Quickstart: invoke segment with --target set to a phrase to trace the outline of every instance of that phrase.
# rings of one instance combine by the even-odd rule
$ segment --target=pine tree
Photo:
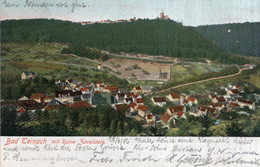
[[[212,126],[214,119],[213,121],[209,115],[209,112],[207,111],[208,112],[204,115],[203,116],[202,123],[202,127],[203,127],[199,134],[201,136],[213,136],[213,132],[215,131],[210,130],[211,125]]]
[[[247,136],[247,133],[244,132],[243,125],[239,123],[238,123],[237,119],[236,121],[233,121],[230,125],[226,125],[226,129],[225,131],[228,136]]]

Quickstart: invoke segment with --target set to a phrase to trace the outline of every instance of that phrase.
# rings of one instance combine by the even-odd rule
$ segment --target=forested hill
[[[207,37],[211,39],[219,46],[225,50],[229,52],[239,54],[251,56],[259,56],[260,54],[260,48],[259,50],[260,42],[260,24],[259,22],[257,23],[245,23],[216,25],[200,26],[196,28],[196,29]]]
[[[91,47],[103,50],[107,50],[114,53],[124,52],[131,53],[144,53],[152,55],[161,55],[173,57],[198,58],[206,58],[223,63],[234,63],[243,64],[248,62],[245,60],[224,52],[209,39],[208,39],[201,34],[193,27],[185,27],[181,24],[170,20],[143,20],[132,22],[115,23],[105,24],[82,25],[78,23],[73,23],[68,21],[41,19],[34,19],[32,20],[7,20],[1,22],[2,29],[1,34],[2,38],[2,42],[56,42],[69,43],[71,44],[71,48],[70,52],[76,51],[78,48],[87,47]]]

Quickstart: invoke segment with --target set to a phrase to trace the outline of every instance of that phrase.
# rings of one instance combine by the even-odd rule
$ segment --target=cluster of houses
[[[129,22],[143,20],[140,18],[133,17],[133,18],[127,20],[121,19],[112,21],[114,20],[112,20],[106,19],[108,20],[94,21],[96,22],[90,21],[79,22],[80,24],[85,25],[86,25],[98,23],[116,23]]]
[[[81,108],[94,107],[100,104],[111,104],[116,103],[116,98],[112,98],[118,93],[118,89],[114,86],[110,85],[106,85],[100,81],[95,84],[92,82],[85,82],[85,83],[71,79],[64,80],[60,80],[56,81],[56,85],[58,85],[61,89],[57,91],[50,95],[48,95],[45,93],[32,93],[30,97],[24,96],[17,100],[5,101],[1,101],[1,107],[5,107],[11,110],[16,110],[18,114],[22,114],[24,112],[34,113],[37,110],[42,110],[40,111],[49,110],[53,110],[61,106],[66,106],[74,108]],[[32,79],[31,77],[27,79]],[[30,73],[27,74],[31,75]]]
[[[149,85],[135,86],[130,92],[122,92],[116,87],[112,85],[106,85],[102,80],[95,83],[88,81],[89,82],[84,82],[71,79],[67,79],[63,80],[58,80],[54,83],[61,88],[57,91],[50,95],[43,93],[32,93],[30,97],[23,96],[19,100],[5,101],[1,101],[1,107],[6,107],[12,110],[16,110],[19,115],[25,112],[33,113],[37,110],[53,110],[61,106],[65,106],[73,108],[84,108],[95,107],[99,105],[110,105],[117,111],[121,111],[125,113],[126,117],[132,117],[139,121],[143,121],[147,123],[146,125],[151,125],[157,122],[161,122],[165,127],[169,127],[171,120],[175,124],[175,120],[182,118],[186,119],[186,112],[197,117],[207,113],[212,113],[218,115],[224,108],[228,111],[232,111],[236,108],[242,108],[247,107],[252,110],[256,109],[253,101],[244,99],[240,97],[240,93],[244,91],[237,85],[234,86],[230,85],[223,89],[228,93],[224,96],[219,96],[214,94],[208,95],[193,95],[189,96],[182,94],[177,94],[173,93],[166,96],[155,96],[151,97],[152,104],[156,106],[163,107],[168,104],[171,104],[161,116],[154,115],[144,102],[143,96],[152,94],[153,87]],[[33,79],[34,73],[30,72],[23,72],[22,79]],[[207,105],[203,105],[198,102],[203,98],[211,102]]]
[[[225,96],[218,96],[214,94],[210,95],[193,95],[189,96],[176,94],[173,93],[165,97],[152,97],[152,100],[153,104],[162,107],[167,104],[167,100],[176,105],[173,107],[169,107],[161,116],[160,122],[166,127],[169,127],[169,124],[171,120],[172,120],[174,124],[176,119],[182,118],[186,119],[186,117],[184,113],[186,112],[186,108],[189,107],[189,114],[195,116],[195,117],[205,115],[206,113],[210,113],[214,114],[219,115],[221,110],[222,111],[224,108],[228,111],[232,111],[237,108],[242,108],[247,107],[252,110],[256,109],[255,108],[255,102],[241,98],[240,94],[244,91],[240,89],[238,85],[232,86],[230,85],[225,89],[227,93]],[[198,101],[203,98],[210,101],[210,103],[206,105],[199,105]]]
[[[46,110],[53,110],[59,108],[57,107],[65,106],[73,108],[82,108],[95,107],[99,105],[110,105],[116,109],[117,111],[121,111],[125,112],[126,116],[129,117],[137,115],[140,115],[141,119],[146,119],[147,117],[147,122],[151,122],[154,123],[155,117],[151,114],[146,112],[147,108],[144,104],[141,94],[148,94],[152,92],[152,87],[147,85],[136,87],[130,92],[123,93],[116,87],[112,85],[107,85],[103,82],[99,81],[95,84],[89,81],[88,82],[84,82],[71,79],[67,79],[63,80],[58,80],[54,83],[62,89],[56,91],[52,94],[48,95],[44,93],[32,93],[30,97],[24,96],[17,100],[7,101],[1,101],[1,107],[5,107],[11,110],[17,111],[17,114],[20,115],[25,112],[32,114],[37,110],[43,111]]]
[[[80,24],[85,25],[93,24],[98,23],[114,23],[129,22],[143,20],[140,18],[132,17],[134,18],[131,18],[127,20],[122,19],[116,20],[113,21],[113,20],[106,19],[108,20],[94,21],[95,22],[91,21],[87,21],[79,22]],[[159,19],[160,18],[162,20],[166,20],[171,19],[167,16],[169,15],[164,15],[164,12],[161,12],[160,15]]]

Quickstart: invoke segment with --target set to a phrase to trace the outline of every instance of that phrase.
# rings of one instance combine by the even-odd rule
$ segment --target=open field
[[[120,59],[118,59],[112,58],[102,64],[107,67],[108,67],[114,71],[121,73],[121,74],[124,78],[131,79],[135,78],[138,80],[143,81],[147,80],[148,81],[166,81],[170,79],[171,73],[171,65],[169,64],[157,63],[134,60]],[[164,77],[160,76],[160,69],[162,73],[167,73],[167,77]]]
[[[172,76],[171,80],[174,82],[176,81],[180,81],[201,75],[206,73],[217,72],[218,72],[226,68],[226,66],[222,65],[216,65],[202,64],[196,63],[198,64],[189,64],[181,65],[177,64],[173,66],[172,67]]]
[[[258,72],[255,74],[250,75],[250,77],[249,82],[253,83],[256,87],[260,88],[260,72]]]

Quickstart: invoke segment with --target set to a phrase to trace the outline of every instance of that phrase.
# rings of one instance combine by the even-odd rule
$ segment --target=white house
[[[148,124],[154,124],[156,120],[155,116],[152,114],[150,113],[145,116],[145,117]]]
[[[221,97],[214,97],[212,100],[213,103],[222,103],[226,102],[226,100],[224,96],[219,96]]]
[[[166,101],[166,97],[152,97],[152,100],[153,104],[158,106],[163,107],[165,104],[166,106],[167,99]]]
[[[254,102],[250,100],[238,99],[237,101],[239,106],[242,108],[247,106],[249,109],[254,110],[255,108],[255,103]]]
[[[169,129],[169,124],[172,119],[174,124],[175,124],[175,121],[171,115],[166,112],[164,112],[161,116],[161,122],[164,127],[168,127]]]
[[[181,105],[176,105],[178,106],[171,107],[167,109],[167,114],[168,114],[174,117],[175,118],[182,118],[186,119],[186,117],[184,113],[186,110],[185,106]]]
[[[233,95],[239,94],[241,92],[237,89],[230,89],[232,90],[228,90],[227,93],[228,96]]]
[[[175,102],[181,101],[180,100],[180,96],[177,94],[171,93],[173,94],[168,95],[167,97],[170,101]]]
[[[198,102],[196,98],[192,97],[188,97],[189,102],[191,102],[193,104],[198,104]]]
[[[138,110],[138,114],[142,117],[145,117],[148,109],[148,107],[141,105],[137,105],[139,106],[135,109]]]
[[[137,111],[136,110],[138,106],[135,102],[131,102],[129,105],[130,109],[130,113],[131,112]]]

